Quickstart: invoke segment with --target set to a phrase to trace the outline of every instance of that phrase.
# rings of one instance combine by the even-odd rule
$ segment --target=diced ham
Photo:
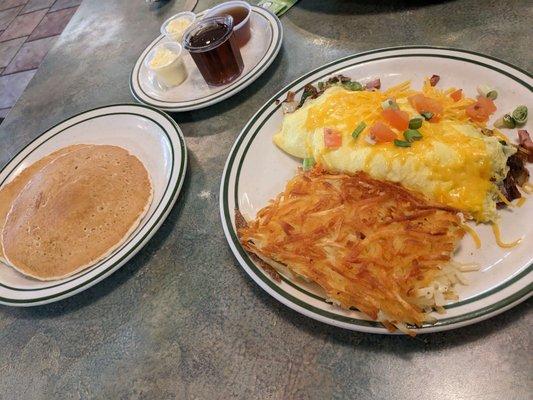
[[[518,130],[519,145],[525,149],[528,153],[528,162],[533,162],[533,143],[527,130]]]
[[[432,75],[430,79],[429,78],[430,85],[434,87],[439,82],[440,78],[440,76],[438,75]]]
[[[370,90],[373,89],[380,89],[381,87],[381,82],[379,78],[377,79],[375,79],[367,83],[366,82],[365,88]]]

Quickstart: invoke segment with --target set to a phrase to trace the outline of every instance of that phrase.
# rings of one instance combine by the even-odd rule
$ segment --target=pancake
[[[76,150],[56,159],[36,173],[14,202],[8,215],[2,234],[5,258],[16,269],[24,274],[40,280],[53,280],[67,277],[92,265],[106,256],[123,243],[139,223],[148,210],[152,197],[152,186],[148,172],[140,160],[120,147],[107,145],[97,145]]]
[[[62,148],[40,159],[22,171],[13,179],[8,183],[2,186],[0,190],[0,232],[5,224],[6,217],[9,212],[13,202],[33,176],[49,163],[62,156],[70,152],[81,148],[91,146],[84,144],[77,144]],[[7,262],[4,257],[2,244],[0,239],[0,261]]]

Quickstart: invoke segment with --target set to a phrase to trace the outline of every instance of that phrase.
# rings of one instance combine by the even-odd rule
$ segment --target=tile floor
[[[24,90],[47,53],[70,20],[82,0],[0,0],[0,123],[15,103]]]

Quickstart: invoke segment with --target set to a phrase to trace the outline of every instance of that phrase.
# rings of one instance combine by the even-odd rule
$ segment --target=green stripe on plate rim
[[[58,123],[46,130],[29,143],[16,154],[12,159],[16,158],[43,135],[58,126],[84,114],[103,109],[122,106],[143,108],[148,109],[157,113],[164,117],[173,126],[180,145],[181,159],[177,180],[167,203],[154,222],[149,230],[136,243],[141,243],[154,231],[154,227],[159,224],[160,221],[165,218],[168,211],[183,183],[185,175],[185,167],[188,160],[185,142],[180,129],[174,120],[162,111],[150,106],[146,105],[123,103],[119,103],[110,105],[99,107],[78,113],[67,119]],[[135,245],[126,253],[122,257],[93,277],[70,289],[47,296],[31,299],[25,299],[23,300],[0,297],[0,301],[4,304],[30,304],[49,300],[66,295],[81,288],[88,285],[110,271],[122,262],[140,250],[139,246]],[[131,114],[143,117],[151,120],[161,127],[166,136],[171,139],[169,133],[159,123],[144,115],[140,114],[119,112],[99,115],[99,116],[118,114]],[[29,289],[26,291],[37,291],[50,289],[82,277],[82,275],[68,281],[55,286],[38,289]],[[172,154],[174,157],[174,149],[171,145]],[[21,289],[17,289],[9,288],[12,290],[24,291]],[[172,180],[172,173],[168,180]],[[0,172],[3,172],[9,163]],[[89,272],[94,270],[93,267]],[[124,245],[119,248],[124,248]],[[1,286],[7,287],[1,284]]]
[[[219,97],[227,95],[229,93],[235,93],[239,91],[242,86],[247,84],[252,80],[256,79],[268,65],[264,64],[254,73],[249,73],[246,79],[239,80],[236,85],[226,92],[221,91],[195,100],[188,101],[188,104],[181,106],[170,106],[158,105],[157,107],[161,109],[176,112],[183,108],[195,107],[213,101]],[[253,67],[255,68],[262,63],[269,53],[272,53],[272,62],[279,51],[283,37],[281,24],[279,20],[273,13],[266,9],[259,7],[254,7],[258,15],[264,18],[268,21],[268,19],[263,13],[268,14],[275,22],[278,28],[279,34],[275,44],[273,45],[274,34],[273,34],[266,52],[259,62]],[[143,95],[152,100],[162,103],[172,104],[174,103],[154,98],[142,89],[140,82],[140,72],[142,60],[138,66],[137,74],[134,73],[137,66],[137,62],[134,66],[130,75],[129,85],[132,93],[137,100],[144,102],[134,88],[133,81],[134,75],[138,87]],[[156,39],[143,51],[139,57],[144,59],[143,54],[147,53],[165,37],[162,35]],[[209,96],[213,97],[200,102],[195,102]],[[200,17],[203,13],[198,14]]]
[[[239,149],[244,140],[249,139],[241,155],[235,178],[235,205],[238,205],[238,181],[243,161],[248,150],[253,140],[264,124],[279,108],[279,103],[265,118],[263,114],[277,99],[293,87],[317,73],[324,70],[347,61],[369,55],[392,51],[411,50],[442,50],[470,54],[501,63],[518,71],[531,78],[529,73],[504,61],[483,54],[465,50],[441,47],[423,46],[405,46],[379,49],[344,57],[313,70],[290,83],[273,96],[249,121],[239,136],[229,155],[228,162],[224,173],[222,201],[226,226],[233,243],[239,254],[256,276],[278,294],[295,304],[319,315],[334,320],[359,326],[383,328],[379,322],[358,319],[331,313],[315,307],[287,293],[265,275],[263,271],[255,265],[242,248],[232,224],[227,224],[231,219],[228,202],[229,182],[232,168]],[[533,288],[533,283],[510,296],[484,308],[453,317],[438,319],[436,324],[424,324],[419,330],[458,323],[476,318],[505,307],[530,293]],[[340,70],[364,63],[384,59],[403,57],[436,57],[453,59],[476,64],[500,73],[514,80],[532,91],[531,86],[515,76],[492,65],[486,64],[476,60],[445,54],[410,53],[393,55],[375,58],[343,66],[337,70],[330,71],[314,79],[319,80]],[[519,280],[531,272],[533,265],[529,265],[526,269],[502,284],[488,291],[464,301],[453,303],[445,307],[448,309],[458,307],[476,301],[500,291]],[[286,283],[310,297],[324,301],[324,299],[306,290],[284,278]],[[254,124],[263,117],[261,123],[250,138],[246,137]]]
[[[528,274],[533,266],[531,264],[529,267],[509,280],[505,283],[481,294],[472,298],[451,304],[444,307],[449,309],[468,304],[491,295],[501,290],[520,279],[524,276]],[[246,145],[238,165],[237,169],[235,189],[235,204],[238,204],[238,184],[243,162],[247,152],[257,134],[269,119],[282,105],[278,104],[261,123],[257,128]],[[512,75],[483,63],[454,56],[446,56],[446,58],[450,58],[462,61],[470,62],[496,71],[502,73],[521,84],[530,88],[526,83]],[[408,57],[428,56],[433,57],[442,58],[442,55],[416,54],[408,54],[404,55],[395,55],[383,57],[378,57],[371,60],[372,61],[376,61],[384,59]],[[297,285],[296,286],[300,291],[312,297],[316,296]],[[323,75],[316,79],[321,79],[327,76],[338,72],[338,70]],[[366,60],[361,62],[350,64],[350,67],[368,62],[370,60]]]
[[[121,246],[108,256],[93,266],[75,275],[71,278],[60,283],[40,288],[28,289],[13,287],[0,283],[0,287],[3,287],[15,291],[30,292],[46,290],[61,286],[83,277],[106,262],[123,248],[129,245],[137,236],[133,235]],[[20,164],[31,154],[45,143],[66,130],[82,123],[95,119],[112,115],[128,115],[141,116],[138,114],[127,112],[114,112],[112,113],[101,114],[81,120],[73,124],[68,126],[49,137],[34,148],[22,159],[17,163],[11,167],[9,172],[5,179],[0,182],[0,188],[5,181]],[[150,215],[151,216],[147,216],[145,223],[137,228],[136,231],[140,231],[145,228],[148,223],[162,203],[162,198]],[[170,140],[170,138],[163,128],[158,122],[151,118],[143,115],[142,117],[153,122],[155,124],[160,127]],[[166,194],[170,185],[171,175],[163,192],[162,196],[163,198]],[[172,161],[171,169],[173,170],[174,166],[174,150],[171,145]],[[41,135],[28,145],[30,145],[42,135]],[[1,172],[5,172],[4,168]]]

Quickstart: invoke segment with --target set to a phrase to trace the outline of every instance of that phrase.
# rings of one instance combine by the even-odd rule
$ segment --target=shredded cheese
[[[522,197],[518,199],[516,205],[518,207],[522,207],[526,200],[526,198],[524,197]]]
[[[504,243],[501,239],[501,233],[499,227],[496,223],[492,223],[491,225],[493,232],[495,236],[496,243],[497,243],[499,247],[504,248],[511,248],[516,246],[521,242],[522,238],[520,238],[510,243]]]
[[[430,80],[426,78],[423,85],[422,92],[429,97],[438,100],[443,107],[443,112],[442,119],[457,121],[465,123],[469,122],[469,119],[466,113],[466,108],[475,102],[475,100],[464,96],[459,101],[455,102],[450,96],[451,93],[457,90],[457,88],[450,88],[446,90],[441,90],[431,85]]]
[[[503,133],[499,130],[498,129],[494,129],[493,131],[494,135],[500,139],[500,140],[504,140],[507,143],[511,143],[510,139]]]
[[[509,207],[513,207],[513,205],[503,194],[496,186],[495,189],[495,190],[497,194],[501,201],[507,205]]]
[[[461,223],[460,225],[462,229],[466,231],[472,238],[475,244],[477,249],[479,249],[481,246],[481,241],[478,234],[477,233],[473,228],[464,223]]]
[[[532,185],[529,183],[525,183],[522,187],[522,189],[525,193],[530,194],[532,194],[533,192],[533,185]]]

